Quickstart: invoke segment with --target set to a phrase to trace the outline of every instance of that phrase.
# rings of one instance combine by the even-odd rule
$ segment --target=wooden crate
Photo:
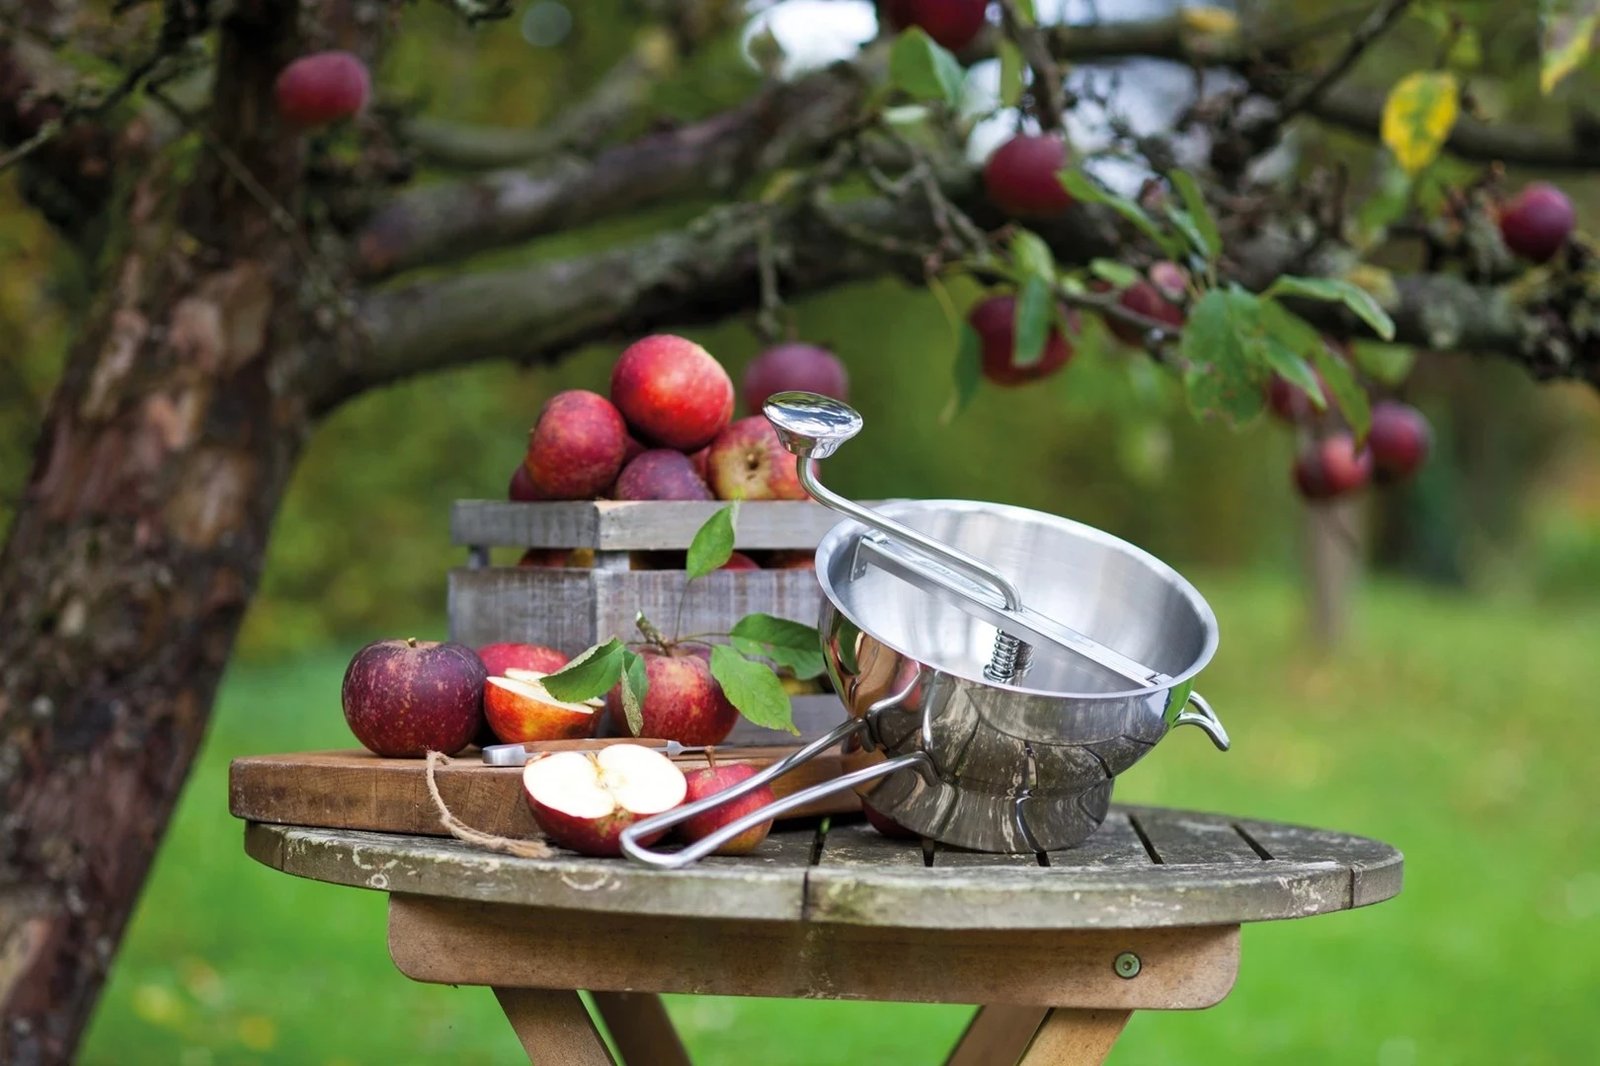
[[[609,638],[638,639],[634,619],[639,610],[668,635],[724,632],[743,615],[758,611],[810,624],[817,622],[822,595],[812,570],[718,571],[689,583],[683,570],[631,570],[632,552],[685,550],[698,529],[724,503],[591,501],[534,503],[457,501],[452,514],[452,541],[468,550],[468,565],[449,574],[450,638],[475,646],[500,640],[539,643],[573,654]],[[737,550],[813,550],[839,516],[812,502],[750,501],[740,505],[736,527]],[[596,557],[592,569],[490,566],[490,550],[496,548],[590,548]],[[839,722],[844,714],[834,694],[794,696],[794,719],[804,738],[820,735]],[[794,742],[793,736],[741,722],[728,743],[757,745]]]

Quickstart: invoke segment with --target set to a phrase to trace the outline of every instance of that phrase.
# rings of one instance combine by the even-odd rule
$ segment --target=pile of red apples
[[[538,645],[501,643],[474,650],[460,643],[390,640],[367,645],[353,658],[343,681],[342,700],[346,720],[357,739],[377,756],[418,758],[433,750],[453,755],[471,744],[579,739],[593,736],[605,703],[599,699],[577,704],[558,701],[544,689],[541,679],[568,663],[565,654]],[[533,756],[523,772],[522,787],[537,825],[554,842],[587,855],[620,855],[620,833],[636,821],[724,791],[758,772],[748,764],[728,761],[686,774],[649,742],[621,741],[595,750],[554,752]],[[737,715],[711,677],[701,655],[646,654],[652,684],[643,708],[645,737],[709,746],[725,738]],[[699,840],[774,798],[766,786],[686,821],[676,832],[685,841]],[[759,845],[770,828],[770,821],[742,833],[717,850],[719,854],[744,854]]]

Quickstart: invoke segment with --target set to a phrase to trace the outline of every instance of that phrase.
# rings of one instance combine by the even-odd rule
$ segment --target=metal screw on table
[[[1132,979],[1140,973],[1141,963],[1139,956],[1132,952],[1122,952],[1116,956],[1113,966],[1114,972],[1123,979]]]

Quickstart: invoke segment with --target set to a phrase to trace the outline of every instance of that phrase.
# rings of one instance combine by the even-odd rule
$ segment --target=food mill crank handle
[[[798,478],[812,499],[881,533],[879,557],[898,565],[885,568],[930,593],[944,592],[946,600],[996,625],[998,632],[984,677],[1000,683],[1014,682],[1026,671],[1032,651],[1023,638],[1030,636],[1086,658],[1141,687],[1164,684],[1167,676],[1137,662],[1086,635],[1026,609],[1014,584],[986,563],[877,512],[865,508],[830,491],[817,478],[817,460],[829,457],[863,428],[860,413],[842,402],[812,392],[781,392],[770,397],[762,409],[787,449],[798,457]],[[995,589],[1004,605],[997,609],[979,589],[962,583],[961,578]],[[957,574],[936,572],[940,563]],[[926,560],[909,560],[911,553],[926,556]]]

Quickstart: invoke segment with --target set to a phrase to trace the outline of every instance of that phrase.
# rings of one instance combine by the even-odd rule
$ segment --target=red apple
[[[1358,449],[1353,436],[1347,432],[1336,432],[1315,443],[1297,457],[1293,470],[1294,481],[1301,495],[1308,500],[1317,501],[1330,499],[1350,493],[1366,484],[1372,474],[1372,455],[1366,448]]]
[[[679,647],[666,651],[650,648],[641,652],[646,664],[648,691],[641,707],[642,737],[677,741],[687,746],[708,746],[723,743],[739,719],[739,712],[727,699],[720,685],[710,673],[708,650]],[[618,690],[614,688],[606,699],[614,722],[625,722],[626,718]]]
[[[1147,273],[1148,280],[1142,279],[1125,289],[1118,298],[1119,305],[1133,312],[1166,325],[1174,332],[1181,328],[1185,320],[1185,314],[1181,305],[1188,280],[1181,267],[1163,260],[1153,265]],[[1129,345],[1141,346],[1145,343],[1147,330],[1132,323],[1107,316],[1106,322],[1111,332]]]
[[[530,760],[523,773],[523,789],[536,823],[555,843],[586,855],[608,857],[621,855],[620,833],[636,822],[679,806],[688,790],[684,774],[669,758],[655,750],[634,744],[615,744],[594,752],[554,752]],[[647,845],[660,838],[657,833],[640,841]]]
[[[1425,462],[1431,448],[1432,437],[1430,424],[1421,412],[1412,406],[1391,401],[1374,404],[1371,415],[1371,425],[1367,443],[1372,455],[1375,478],[1379,483],[1392,483],[1406,479],[1416,472]]]
[[[511,669],[549,673],[557,672],[569,662],[569,657],[558,650],[539,644],[516,642],[496,642],[479,647],[476,652],[490,676],[504,676]]]
[[[796,457],[784,447],[771,423],[765,417],[757,415],[735,421],[720,432],[712,443],[708,459],[710,485],[720,500],[806,499],[807,495],[799,483]]]
[[[355,737],[372,752],[385,757],[420,757],[432,749],[452,755],[473,741],[483,720],[483,701],[486,673],[484,666],[472,649],[459,643],[423,642],[412,639],[378,641],[365,646],[353,658],[343,679],[341,698],[346,721]]]
[[[324,125],[357,114],[364,107],[370,92],[370,79],[367,67],[360,58],[346,51],[324,51],[303,56],[291,62],[279,74],[273,87],[278,114],[289,124],[306,128]]]
[[[1062,185],[1057,175],[1068,166],[1069,153],[1064,141],[1055,134],[1018,134],[993,152],[984,166],[982,178],[986,195],[993,205],[1010,216],[1022,218],[1051,218],[1063,214],[1075,201]]]
[[[614,406],[602,396],[586,390],[567,390],[552,397],[546,404],[532,432],[525,462],[535,488],[551,499],[586,499],[598,496],[616,480],[626,452],[627,431],[622,416]]]
[[[770,786],[764,785],[723,805],[694,816],[679,825],[675,831],[686,843],[701,840],[734,821],[774,801],[775,796]],[[692,803],[727,790],[747,780],[759,771],[748,763],[726,763],[688,773],[685,803]],[[718,855],[744,855],[752,851],[764,841],[774,823],[769,819],[738,835],[714,851]]]
[[[988,0],[885,0],[881,10],[895,29],[919,27],[941,46],[952,51],[959,51],[972,42],[985,25]]]
[[[710,448],[709,444],[689,454],[690,460],[701,479],[709,484],[709,460]]]
[[[503,676],[490,676],[487,680],[484,698],[485,714],[492,733],[503,743],[519,743],[588,738],[595,734],[604,706],[604,700],[594,699],[577,703],[556,700],[541,683],[547,672],[509,668]]]
[[[633,460],[649,449],[629,433],[626,438],[623,463],[624,467]]]
[[[890,839],[905,840],[915,840],[920,839],[920,835],[879,812],[869,804],[863,801],[862,810],[869,824],[881,834]]]
[[[1274,373],[1268,380],[1266,399],[1269,410],[1282,421],[1291,424],[1297,424],[1320,413],[1307,392]],[[1319,383],[1323,386],[1325,400],[1327,395],[1325,382],[1320,372],[1315,372]]]
[[[1499,228],[1506,246],[1515,253],[1536,262],[1544,262],[1550,259],[1565,245],[1575,226],[1575,214],[1571,201],[1560,189],[1546,182],[1535,182],[1529,184],[1500,209]]]
[[[970,310],[968,320],[980,338],[983,376],[997,385],[1014,386],[1050,376],[1064,367],[1073,355],[1073,349],[1056,328],[1051,327],[1040,359],[1030,366],[1019,367],[1014,364],[1014,348],[1016,301],[1013,295],[988,297]]]
[[[636,342],[623,351],[613,369],[610,388],[612,400],[630,425],[644,440],[689,453],[709,443],[732,418],[734,403],[733,383],[720,363],[698,344],[673,335],[652,335]]]
[[[809,391],[844,401],[848,401],[848,375],[842,362],[829,350],[815,345],[793,342],[774,346],[761,354],[746,369],[742,380],[741,393],[747,412],[759,415],[768,397],[777,392],[790,391]]]
[[[517,502],[533,502],[548,499],[537,487],[533,482],[532,477],[525,464],[519,464],[512,475],[508,487],[507,495],[509,500]]]
[[[711,500],[715,498],[703,479],[697,472],[690,457],[680,452],[667,449],[657,449],[644,452],[625,466],[616,481],[612,495],[616,500]]]
[[[803,550],[785,551],[771,551],[765,556],[764,565],[765,569],[805,569],[816,570],[815,552]]]
[[[758,570],[762,567],[750,556],[734,550],[730,555],[729,560],[718,569],[729,571],[743,571]]]

